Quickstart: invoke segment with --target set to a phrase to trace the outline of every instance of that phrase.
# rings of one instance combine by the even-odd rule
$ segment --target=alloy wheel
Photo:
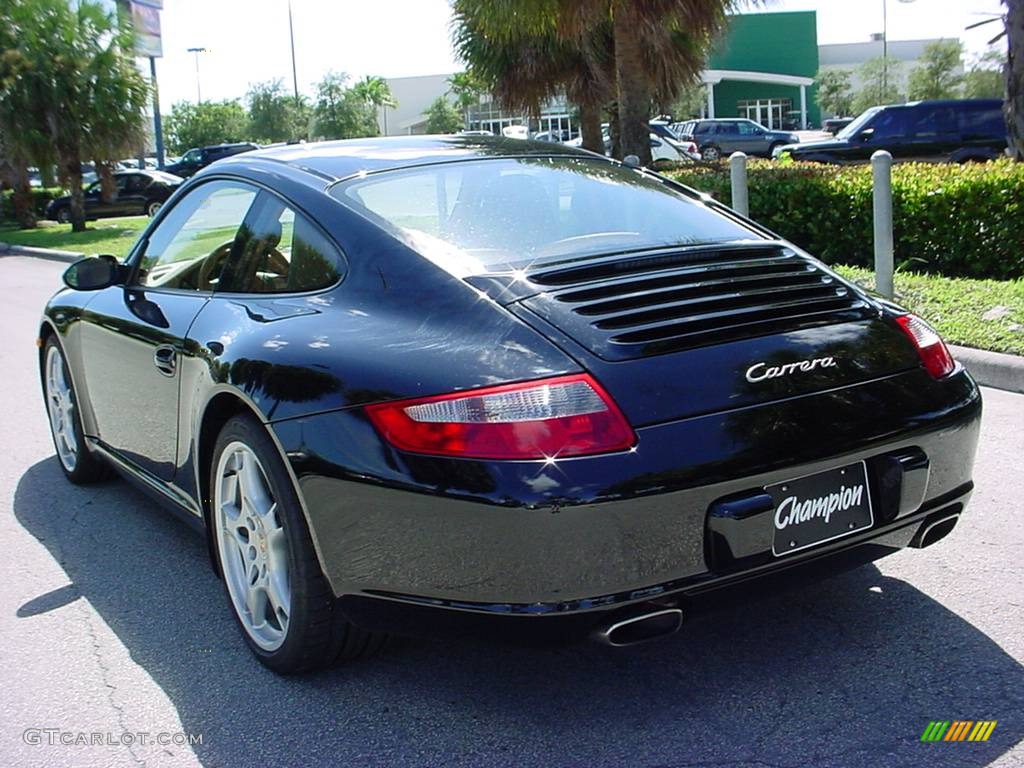
[[[228,444],[220,454],[215,476],[214,501],[215,529],[225,582],[237,615],[248,635],[262,650],[273,651],[280,647],[286,638],[291,611],[291,578],[287,539],[277,501],[274,497],[265,471],[253,450],[240,440]]]
[[[78,459],[78,443],[77,422],[71,388],[69,384],[62,355],[58,347],[51,345],[46,355],[45,372],[46,399],[51,428],[59,460],[68,472],[74,472]]]

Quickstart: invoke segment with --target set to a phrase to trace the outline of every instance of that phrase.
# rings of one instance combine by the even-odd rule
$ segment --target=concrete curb
[[[69,263],[76,261],[84,257],[86,254],[79,252],[66,251],[8,244],[0,242],[0,256],[23,256],[41,258]]]
[[[1024,357],[950,345],[950,349],[954,357],[964,365],[980,385],[1024,394]]]

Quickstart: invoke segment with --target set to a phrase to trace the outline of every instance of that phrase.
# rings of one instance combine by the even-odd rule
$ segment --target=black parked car
[[[259,145],[249,142],[229,143],[189,149],[176,163],[166,166],[166,171],[184,178],[190,177],[203,168],[218,160],[238,154],[258,149]]]
[[[706,196],[653,174],[554,143],[454,136],[377,138],[265,150],[232,158],[199,174],[162,210],[123,262],[108,256],[74,263],[41,318],[39,367],[59,464],[72,483],[92,482],[113,467],[203,530],[243,636],[262,662],[283,673],[313,667],[374,648],[385,630],[426,632],[480,625],[502,633],[593,633],[607,644],[624,645],[669,633],[703,601],[784,577],[805,582],[910,546],[927,547],[950,532],[968,500],[981,408],[979,389],[928,324],[893,304],[875,299],[807,254]]]
[[[676,130],[681,139],[692,141],[697,145],[703,159],[713,161],[728,156],[735,151],[741,151],[749,155],[770,157],[775,149],[784,145],[799,142],[799,136],[790,132],[770,130],[749,119],[730,118],[684,121]]]
[[[795,159],[831,163],[867,162],[875,151],[882,149],[889,151],[895,160],[949,162],[986,161],[1003,155],[1007,144],[1006,127],[1000,99],[977,99],[973,100],[940,100],[874,107],[864,111],[832,139],[776,148],[775,157],[786,151]]]
[[[103,201],[101,194],[101,181],[92,182],[84,191],[84,206],[87,219],[147,214],[152,217],[184,180],[179,177],[167,172],[143,170],[135,170],[113,173],[117,193],[110,202]],[[53,199],[48,205],[46,211],[46,218],[64,223],[71,221],[70,195]]]

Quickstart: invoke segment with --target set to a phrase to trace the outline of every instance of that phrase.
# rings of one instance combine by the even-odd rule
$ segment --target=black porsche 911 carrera
[[[370,652],[388,632],[460,631],[483,626],[505,633],[587,633],[615,646],[671,633],[707,601],[833,573],[904,548],[928,546],[951,532],[970,494],[982,399],[975,384],[926,322],[844,280],[811,256],[706,196],[651,173],[557,144],[463,136],[374,139],[290,146],[248,153],[213,164],[182,186],[162,208],[123,262],[107,255],[77,262],[47,307],[39,331],[41,380],[60,466],[72,483],[95,481],[114,468],[201,528],[245,640],[260,660],[279,673],[307,669]]]

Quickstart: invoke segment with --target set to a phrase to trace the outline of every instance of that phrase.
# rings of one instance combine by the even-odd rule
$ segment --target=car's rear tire
[[[230,606],[249,648],[263,664],[279,674],[291,674],[326,667],[337,661],[354,659],[374,652],[384,643],[384,636],[357,628],[343,617],[318,561],[297,494],[275,445],[264,427],[254,416],[241,415],[231,418],[222,428],[214,447],[210,470],[211,537]]]
[[[716,146],[712,145],[708,145],[700,149],[701,153],[702,159],[711,162],[715,162],[721,159],[721,150]]]
[[[155,216],[160,209],[162,205],[162,203],[158,201],[153,201],[148,204],[146,208],[146,214],[151,218]]]
[[[92,453],[85,441],[80,412],[79,404],[61,346],[52,334],[47,340],[44,347],[42,370],[44,393],[51,431],[58,462],[66,478],[74,484],[87,484],[104,479],[110,475],[110,467],[99,457]]]
[[[71,218],[70,211],[67,207],[62,207],[57,211],[56,218],[57,221],[62,224],[67,224],[71,222]]]

